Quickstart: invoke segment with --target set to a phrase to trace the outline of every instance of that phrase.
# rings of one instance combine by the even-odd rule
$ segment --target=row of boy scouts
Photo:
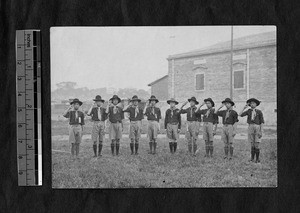
[[[171,106],[166,111],[164,124],[169,142],[170,153],[175,153],[177,149],[177,142],[181,127],[181,114],[186,114],[187,118],[187,126],[186,139],[188,142],[188,152],[195,156],[197,148],[197,140],[200,126],[201,116],[203,114],[203,139],[205,142],[206,157],[212,157],[214,148],[213,143],[214,136],[216,132],[218,121],[218,116],[222,117],[222,121],[223,125],[221,138],[225,145],[224,147],[225,159],[231,160],[233,156],[233,140],[236,134],[238,116],[247,116],[248,130],[248,140],[251,145],[251,157],[250,161],[260,162],[259,157],[260,150],[259,143],[261,142],[264,120],[262,111],[256,108],[261,102],[254,98],[247,100],[245,106],[239,114],[233,109],[234,103],[230,98],[226,98],[218,108],[214,108],[215,104],[211,98],[205,99],[203,103],[196,107],[199,103],[194,96],[192,97],[179,108],[175,108],[179,102],[172,98],[166,102]],[[116,94],[111,98],[106,108],[103,107],[105,101],[98,95],[93,99],[94,103],[90,108],[87,115],[91,116],[93,123],[92,136],[94,156],[101,156],[101,153],[105,136],[105,121],[108,117],[110,123],[109,130],[109,137],[111,141],[111,149],[112,155],[119,155],[120,143],[122,136],[124,112],[129,112],[130,128],[129,137],[131,141],[130,144],[131,154],[138,154],[139,144],[139,140],[141,137],[141,122],[145,115],[148,121],[148,136],[150,149],[149,154],[156,154],[157,138],[160,129],[159,122],[161,118],[161,110],[156,105],[159,101],[156,97],[152,95],[143,110],[139,105],[140,100],[136,95],[132,97],[128,105],[124,108],[120,106],[121,99]],[[64,117],[69,118],[69,141],[71,144],[71,154],[78,156],[82,136],[84,121],[84,113],[78,109],[83,103],[76,98],[70,103],[70,107],[63,113]],[[190,107],[183,109],[188,102]],[[97,153],[97,141],[99,138],[98,149]],[[201,109],[205,104],[207,109]],[[220,110],[225,106],[226,110]]]

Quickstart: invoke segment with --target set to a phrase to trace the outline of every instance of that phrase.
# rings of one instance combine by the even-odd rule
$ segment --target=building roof
[[[266,46],[272,45],[276,45],[276,34],[275,30],[270,32],[262,33],[243,37],[235,39],[233,39],[233,48],[234,50],[238,50],[252,48]],[[172,59],[188,57],[194,56],[211,54],[216,53],[226,52],[231,50],[231,40],[229,40],[229,41],[217,43],[218,44],[213,45],[203,48],[184,53],[177,54],[171,55],[167,58],[168,60]]]
[[[168,77],[168,75],[166,75],[148,84],[148,86],[151,86],[164,79]]]

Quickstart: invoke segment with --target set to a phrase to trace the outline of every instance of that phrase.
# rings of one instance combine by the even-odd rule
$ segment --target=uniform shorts
[[[167,136],[170,140],[176,142],[174,141],[178,140],[179,136],[178,131],[178,124],[172,124],[168,123],[167,126],[167,132],[166,130]]]
[[[213,141],[213,123],[209,122],[204,122],[203,125],[203,140],[206,141]]]
[[[99,141],[103,141],[105,134],[105,125],[104,121],[94,121],[92,132],[92,136],[91,134],[92,140],[93,142],[97,141],[97,140],[99,136]]]
[[[82,139],[82,127],[79,123],[78,125],[70,125],[69,128],[69,142],[72,143],[80,144]]]
[[[260,125],[254,124],[249,124],[248,129],[248,140],[251,144],[251,146],[255,146],[255,148],[259,148],[259,143],[261,142],[261,138],[257,137],[259,136],[257,135],[261,133]]]
[[[159,123],[156,121],[148,121],[148,137],[150,141],[151,142],[156,139],[158,134],[159,128]]]
[[[225,144],[227,147],[228,145],[232,146],[234,137],[233,136],[233,125],[224,125],[222,129],[222,132],[221,139]]]
[[[109,136],[110,140],[121,139],[122,137],[122,124],[119,122],[115,123],[110,123],[109,130]]]
[[[130,127],[129,138],[132,139],[138,140],[141,136],[141,121],[131,121],[130,123]]]
[[[187,128],[186,135],[185,135],[187,140],[190,141],[193,139],[191,138],[197,139],[199,132],[199,128],[197,127],[199,127],[197,123],[199,122],[195,121],[187,121]]]

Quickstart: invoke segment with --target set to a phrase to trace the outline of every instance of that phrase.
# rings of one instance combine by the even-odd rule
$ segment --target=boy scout
[[[133,156],[134,152],[137,156],[138,152],[139,144],[139,140],[141,136],[141,130],[142,120],[144,117],[143,113],[143,109],[139,107],[139,103],[142,101],[137,97],[139,96],[134,95],[130,101],[129,105],[123,110],[123,112],[127,112],[129,113],[130,127],[129,137],[131,141],[130,146],[131,152],[131,156],[132,154]],[[135,148],[135,153],[134,150]]]
[[[239,115],[242,117],[247,116],[247,123],[249,124],[248,129],[248,140],[251,144],[251,160],[249,161],[253,162],[254,160],[254,156],[256,156],[256,161],[254,162],[259,163],[260,161],[259,156],[260,152],[259,143],[260,145],[262,135],[264,120],[262,111],[256,108],[260,103],[260,101],[254,98],[249,98],[251,99],[247,100],[246,105],[242,110]],[[244,111],[245,109],[249,107],[251,108],[246,111]]]
[[[195,157],[197,149],[197,145],[196,143],[199,132],[199,127],[197,124],[198,120],[198,116],[197,109],[196,105],[199,103],[196,99],[197,98],[193,97],[191,98],[181,106],[180,113],[183,114],[187,113],[187,127],[186,138],[188,142],[188,149],[189,153],[192,153],[192,150]],[[186,109],[183,109],[183,108],[188,102],[190,103],[190,107]]]
[[[76,98],[70,103],[70,107],[64,112],[63,116],[67,118],[69,118],[69,141],[71,144],[71,153],[73,158],[74,154],[75,152],[77,158],[79,154],[79,146],[81,142],[82,138],[83,127],[84,123],[84,113],[80,111],[79,112],[79,108],[82,104],[83,103]]]
[[[98,95],[92,100],[96,102],[91,106],[91,107],[88,112],[87,115],[92,117],[93,125],[92,133],[91,138],[92,136],[93,145],[94,157],[97,157],[97,140],[99,137],[98,156],[101,156],[102,147],[103,145],[103,141],[105,137],[105,128],[106,112],[105,114],[106,109],[103,106],[105,100],[102,99],[100,95]],[[96,107],[95,105],[96,103]]]
[[[225,155],[224,159],[228,159],[228,151],[230,151],[230,155],[229,160],[231,160],[233,156],[233,141],[234,137],[236,134],[236,127],[238,120],[238,115],[236,111],[231,108],[234,106],[234,102],[229,98],[226,98],[222,103],[222,105],[216,110],[215,114],[216,114],[221,117],[222,117],[223,126],[222,133],[222,140],[226,146],[224,147]],[[219,111],[224,105],[228,109]]]
[[[170,105],[170,107],[166,112],[164,125],[166,130],[167,136],[168,137],[170,141],[169,143],[170,151],[172,154],[176,152],[177,146],[177,141],[179,137],[178,133],[179,134],[181,126],[181,117],[179,109],[178,110],[175,106],[179,103],[173,98],[172,98],[166,102]]]
[[[156,154],[157,140],[157,136],[160,128],[159,123],[160,118],[161,120],[161,112],[159,108],[155,106],[157,102],[158,103],[159,102],[153,94],[148,101],[149,101],[147,107],[144,108],[144,115],[148,116],[147,117],[148,123],[148,134],[150,150],[149,154]]]
[[[204,99],[204,102],[200,105],[198,109],[198,113],[201,115],[203,115],[203,140],[205,141],[205,145],[206,153],[205,157],[212,157],[213,153],[213,138],[216,133],[217,126],[218,120],[218,116],[215,114],[214,113],[215,109],[213,107],[215,106],[214,101],[210,98]],[[207,108],[207,109],[200,110],[201,107],[206,104]]]
[[[120,140],[122,137],[123,126],[122,121],[124,118],[124,114],[122,109],[119,105],[119,104],[121,101],[121,99],[116,95],[114,95],[110,100],[109,105],[106,109],[106,114],[108,114],[109,122],[110,120],[109,132],[109,136],[111,140],[111,151],[113,156],[115,155],[114,153],[115,147],[116,149],[116,155],[119,155]]]

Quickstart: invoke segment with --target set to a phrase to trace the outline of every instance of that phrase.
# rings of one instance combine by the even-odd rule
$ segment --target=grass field
[[[121,142],[120,155],[116,157],[111,156],[110,147],[110,142],[105,140],[101,158],[93,158],[92,143],[89,135],[91,131],[91,123],[87,122],[85,130],[86,136],[81,144],[80,159],[70,159],[70,149],[67,137],[67,122],[52,121],[52,180],[53,188],[137,188],[160,187],[277,187],[277,148],[276,131],[272,130],[265,130],[265,139],[262,140],[261,147],[261,163],[257,164],[248,162],[250,155],[250,147],[246,139],[236,139],[234,143],[234,158],[230,161],[223,160],[223,144],[219,139],[215,139],[214,158],[204,158],[204,143],[200,135],[198,142],[199,151],[196,157],[190,156],[187,152],[187,146],[185,141],[182,137],[178,142],[178,151],[173,156],[169,152],[168,141],[163,135],[158,142],[157,155],[148,155],[148,142],[146,138],[142,138],[140,142],[139,156],[131,156],[130,153],[128,135],[125,134]],[[245,128],[239,128],[238,131],[240,138],[247,133]],[[126,126],[123,132],[126,133]]]

